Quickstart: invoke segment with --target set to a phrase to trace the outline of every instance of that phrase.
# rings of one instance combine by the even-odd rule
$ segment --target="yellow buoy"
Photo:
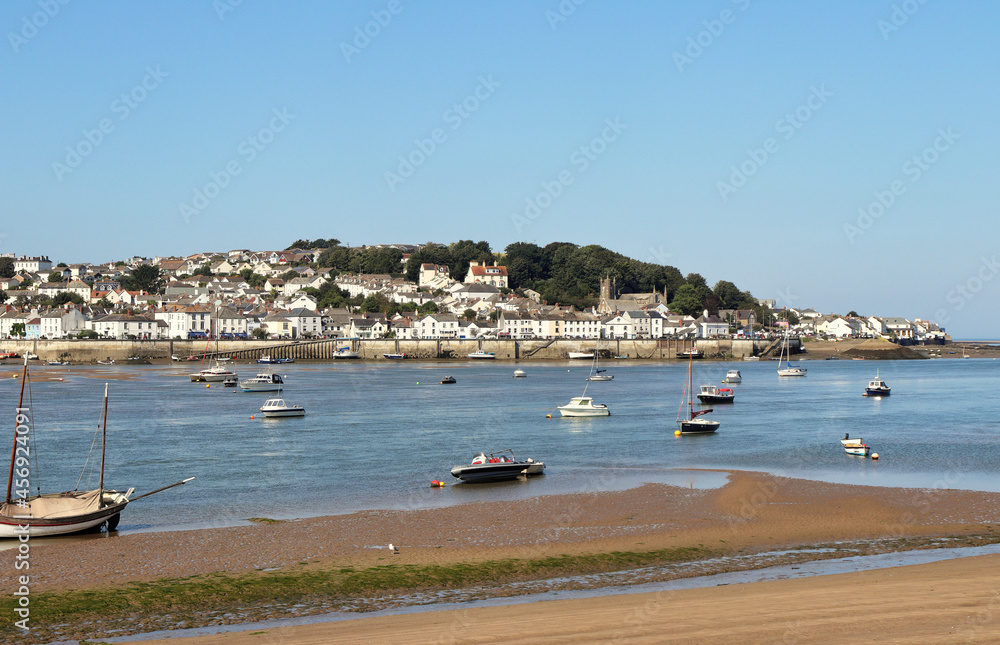
[[[206,383],[205,387],[208,388],[210,388],[210,384]]]
[[[679,430],[675,430],[674,435],[677,436],[681,436],[682,432],[678,429]]]
[[[546,417],[547,419],[551,419],[552,417],[552,415],[551,414],[547,414]]]

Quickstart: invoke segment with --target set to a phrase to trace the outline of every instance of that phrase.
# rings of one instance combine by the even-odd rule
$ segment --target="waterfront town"
[[[947,341],[946,330],[926,320],[878,314],[824,313],[805,307],[778,307],[775,300],[758,299],[755,307],[678,312],[667,292],[621,293],[612,277],[602,278],[592,307],[547,302],[540,293],[529,288],[511,288],[504,253],[493,254],[493,259],[471,260],[464,275],[452,275],[448,265],[421,262],[408,272],[408,263],[424,245],[397,244],[362,248],[394,250],[399,257],[399,272],[376,274],[355,273],[322,266],[324,248],[292,248],[281,251],[234,250],[177,257],[135,258],[100,264],[54,262],[47,256],[0,255],[0,297],[0,339],[62,339],[83,338],[153,340],[214,338],[235,339],[395,338],[400,339],[673,339],[743,338],[785,333],[826,338],[885,338],[901,344],[941,343]],[[326,305],[330,292],[340,295],[338,306]]]

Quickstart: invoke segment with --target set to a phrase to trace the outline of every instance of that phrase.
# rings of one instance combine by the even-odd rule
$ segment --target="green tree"
[[[384,294],[378,293],[371,293],[362,300],[360,307],[362,312],[366,313],[383,312],[389,308],[390,302]]]
[[[439,309],[438,305],[433,301],[429,301],[419,306],[417,310],[419,314],[424,315],[431,313],[437,313]]]
[[[462,317],[467,321],[472,321],[476,320],[477,316],[475,311],[471,309],[467,309],[463,311]]]
[[[1,290],[0,291],[0,304],[4,303],[8,300],[9,296],[8,295],[5,291]]]
[[[14,259],[7,257],[0,257],[0,278],[11,278],[15,276],[14,263]]]
[[[25,323],[12,323],[10,331],[11,336],[18,336],[22,337],[26,336]]]
[[[712,290],[720,304],[720,308],[727,309],[737,309],[742,299],[742,294],[735,284],[729,281],[718,281]]]
[[[58,271],[52,271],[47,278],[47,282],[54,283],[62,282],[63,278],[62,273]]]
[[[65,291],[61,291],[52,298],[52,306],[59,307],[70,302],[77,305],[84,305],[84,300],[78,293]]]
[[[99,337],[98,333],[93,330],[85,330],[78,331],[77,337],[83,339],[95,339]]]
[[[251,332],[251,334],[255,339],[262,340],[267,339],[268,335],[267,331],[262,327],[258,327]]]
[[[139,265],[132,270],[130,274],[124,276],[121,280],[122,287],[127,290],[132,291],[142,290],[148,293],[161,293],[165,285],[165,281],[161,274],[160,268],[152,265]]]
[[[279,278],[287,282],[293,279],[300,277],[300,275],[297,271],[293,270],[289,270],[280,275]]]
[[[695,287],[690,284],[685,284],[678,288],[674,298],[669,304],[669,309],[673,312],[696,317],[700,315],[704,307],[703,302],[699,296]]]

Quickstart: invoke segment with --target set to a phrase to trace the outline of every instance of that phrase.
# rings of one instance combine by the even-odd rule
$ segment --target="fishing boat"
[[[807,371],[806,369],[790,363],[790,352],[788,349],[788,335],[786,331],[782,345],[781,353],[779,356],[779,365],[777,371],[779,377],[790,377],[805,376]],[[782,366],[783,359],[785,366]]]
[[[481,349],[474,352],[467,354],[468,359],[496,359],[495,353],[491,352],[487,352]]]
[[[693,391],[693,355],[689,354],[689,370],[684,392],[678,412],[677,422],[679,426],[677,433],[681,435],[704,434],[714,433],[720,425],[718,421],[700,418],[701,416],[713,412],[711,408],[703,410],[694,410],[693,403],[694,398]]]
[[[696,395],[700,402],[705,403],[730,403],[734,402],[734,391],[730,388],[720,388],[714,385],[702,385],[698,394]]]
[[[877,369],[876,377],[870,380],[863,395],[873,397],[889,396],[891,392],[891,388],[879,377]]]
[[[267,399],[260,409],[261,413],[266,417],[270,418],[279,417],[300,417],[305,416],[305,411],[303,407],[296,405],[287,404],[281,397]]]
[[[594,358],[594,352],[575,352],[571,351],[567,353],[568,358],[572,360],[589,359]]]
[[[505,450],[487,455],[482,452],[475,455],[470,465],[454,465],[450,473],[456,478],[468,483],[479,483],[505,481],[513,480],[522,475],[527,476],[542,474],[544,467],[544,462],[536,461],[530,458],[523,460],[516,460],[512,450]]]
[[[569,403],[563,406],[557,407],[562,417],[589,417],[610,416],[610,410],[606,405],[600,404],[594,404],[592,397],[584,396],[572,398]]]
[[[866,457],[870,455],[870,448],[861,438],[853,439],[849,439],[849,433],[845,433],[845,437],[841,441],[843,448],[847,454]]]
[[[696,358],[698,359],[703,358],[703,352],[694,346],[677,353],[677,358]]]
[[[101,439],[101,450],[97,488],[29,496],[31,488],[39,489],[36,469],[31,469],[31,463],[36,456],[35,447],[39,442],[30,435],[35,431],[31,409],[23,407],[26,385],[30,391],[27,359],[22,376],[6,496],[0,507],[0,538],[18,538],[23,542],[27,537],[61,535],[93,530],[114,531],[119,523],[121,513],[130,502],[187,482],[190,478],[130,499],[134,487],[123,492],[104,488],[104,473],[107,436],[108,384],[105,385]]]
[[[334,359],[355,359],[359,358],[359,353],[351,350],[345,347],[346,348],[338,348],[332,355]]]
[[[278,362],[275,358],[274,360],[270,355],[263,355],[255,361],[258,364],[274,364]]]
[[[514,379],[515,378],[526,378],[527,376],[526,372],[524,370],[520,369],[516,369],[513,374]]]
[[[457,383],[457,380],[452,376],[447,376],[443,378],[442,378],[440,382],[440,384],[453,384]]]
[[[723,383],[730,384],[737,384],[741,383],[742,379],[740,371],[736,369],[728,371],[726,376],[723,381]]]
[[[240,386],[243,391],[264,392],[280,391],[284,383],[282,377],[269,371],[259,373],[252,378],[240,381]]]
[[[406,353],[384,353],[383,355],[385,359],[394,360],[402,360],[407,357]]]

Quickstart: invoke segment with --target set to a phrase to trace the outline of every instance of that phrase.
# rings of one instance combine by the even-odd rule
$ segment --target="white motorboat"
[[[569,359],[573,360],[586,359],[593,359],[596,353],[592,352],[575,352],[571,351],[567,354]]]
[[[487,352],[481,349],[474,352],[467,354],[468,359],[496,359],[495,353],[491,352]]]
[[[891,388],[879,376],[877,371],[876,377],[869,381],[869,383],[865,390],[863,396],[870,397],[874,397],[889,396],[891,392]]]
[[[742,360],[744,361],[751,362],[755,362],[760,360],[761,359],[757,356],[744,356]]]
[[[557,407],[562,417],[587,417],[610,416],[610,410],[606,405],[600,404],[594,404],[592,397],[582,396],[572,398],[569,403],[563,406]]]
[[[359,353],[351,350],[345,347],[346,348],[338,348],[332,355],[334,359],[355,359],[359,358]]]
[[[853,439],[849,439],[849,434],[845,434],[845,437],[841,441],[845,451],[848,454],[867,457],[870,453],[870,448],[861,438]]]
[[[520,369],[516,369],[513,374],[514,379],[515,378],[526,378],[527,376],[526,372],[524,370]]]
[[[739,370],[734,369],[728,371],[723,383],[730,384],[737,384],[741,383],[742,379],[741,374]]]
[[[529,476],[542,474],[544,467],[544,462],[536,461],[530,458],[523,460],[516,460],[512,451],[508,450],[495,453],[491,453],[488,457],[481,452],[474,456],[471,465],[456,465],[450,470],[453,476],[467,483],[481,483],[513,480],[522,475]],[[509,456],[505,453],[510,452]]]
[[[303,407],[296,405],[287,404],[281,397],[277,398],[269,398],[260,408],[261,413],[266,417],[270,418],[275,417],[300,417],[305,416],[305,411]]]
[[[406,353],[384,353],[383,355],[385,359],[394,360],[402,360],[407,357]]]
[[[233,370],[218,363],[212,367],[203,369],[196,373],[190,375],[191,382],[222,382],[228,377],[237,375]]]
[[[239,380],[237,374],[233,374],[225,377],[221,384],[225,387],[235,387],[239,385]]]
[[[241,381],[240,386],[243,391],[265,392],[280,391],[284,383],[280,375],[269,372],[261,372],[252,378]]]
[[[69,365],[69,361],[47,361],[48,366],[49,365],[56,366],[62,366]]]

